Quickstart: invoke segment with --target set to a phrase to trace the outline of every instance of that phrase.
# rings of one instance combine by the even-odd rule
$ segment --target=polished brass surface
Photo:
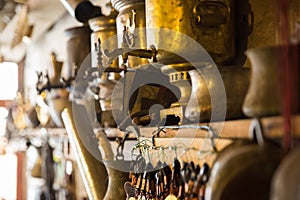
[[[275,173],[272,180],[271,194],[270,197],[271,200],[295,200],[299,199],[300,195],[300,176],[299,172],[300,164],[300,148],[298,147],[290,152],[282,161]]]
[[[63,119],[69,139],[73,149],[74,149],[74,154],[82,176],[86,190],[88,194],[89,199],[94,200],[99,200],[103,199],[107,189],[107,172],[104,165],[96,158],[91,153],[87,148],[86,144],[84,144],[81,137],[80,138],[80,133],[77,129],[75,121],[73,117],[73,112],[70,107],[63,110],[62,115]],[[88,131],[92,130],[92,132],[86,133],[84,134],[94,134],[92,129],[89,125],[88,120],[84,120],[86,121],[81,121],[83,127],[88,127]]]
[[[147,27],[162,28],[166,28],[186,35],[193,39],[204,47],[205,50],[209,53],[217,64],[230,62],[235,54],[235,45],[234,6],[234,2],[231,0],[222,0],[214,1],[194,0],[190,1],[180,0],[171,0],[167,2],[158,0],[146,0],[146,23]],[[187,51],[193,60],[199,62],[199,55],[193,55],[193,50],[191,49],[191,45],[186,38],[179,34],[168,37],[165,35],[161,36],[160,31],[152,32],[147,30],[147,38],[149,37],[154,44],[147,44],[150,45],[154,45],[159,49],[166,48],[174,50],[171,52],[183,52]],[[184,60],[177,56],[164,51],[159,51],[159,57],[158,61],[165,64],[181,63]]]
[[[110,15],[106,16],[102,16],[94,18],[93,18],[88,21],[89,25],[93,32],[91,34],[91,50],[92,54],[91,55],[92,63],[92,67],[97,67],[97,57],[95,53],[95,44],[99,43],[97,42],[99,38],[101,42],[101,49],[107,49],[111,51],[112,50],[117,49],[118,45],[116,36],[115,38],[109,38],[114,36],[117,34],[116,23],[116,17],[118,13],[114,10],[113,10]],[[113,61],[113,63],[109,66],[117,69],[118,65],[118,61],[117,59]]]
[[[145,49],[147,48],[146,37],[146,33],[142,30],[134,30],[140,28],[146,28],[145,9],[145,0],[112,0],[111,2],[113,7],[120,13],[116,18],[117,30],[118,35],[122,35],[125,27],[127,27],[132,35],[132,37],[134,33],[134,38],[131,38],[134,40],[134,44],[129,47],[134,48]],[[147,59],[139,58],[133,56],[128,58],[128,66],[134,68],[139,66],[145,64],[149,63]],[[121,46],[122,41],[118,41],[118,47],[122,47]]]
[[[250,83],[250,70],[246,68],[239,67],[233,66],[224,66],[219,68],[217,72],[213,70],[211,65],[204,66],[195,70],[188,71],[191,77],[192,87],[191,95],[185,112],[185,117],[192,121],[204,122],[243,118],[242,105]],[[218,74],[213,73],[220,73],[222,79],[220,84],[224,84],[225,92],[225,99],[222,99],[223,95],[222,92],[222,85],[218,85]],[[225,109],[226,115],[224,116],[222,111]],[[217,92],[211,93],[213,91],[221,91]],[[215,114],[212,117],[212,112]],[[216,101],[212,101],[213,98]]]
[[[279,46],[275,46],[271,47],[264,47],[252,49],[247,50],[246,53],[251,63],[251,81],[250,86],[244,101],[243,107],[243,111],[247,116],[252,117],[261,117],[266,116],[275,115],[280,113],[280,92],[279,69],[280,65],[279,56]]]
[[[72,74],[74,66],[76,66],[77,70],[80,68],[84,60],[86,59],[90,52],[90,36],[91,32],[92,32],[88,26],[79,26],[77,27],[73,27],[65,30],[65,33],[67,41],[67,69],[68,75],[69,77],[75,74]]]
[[[109,16],[102,16],[90,19],[88,22],[90,27],[93,31],[91,34],[91,67],[104,67],[99,65],[98,60],[99,60],[97,51],[95,50],[100,38],[101,45],[101,49],[113,50],[118,48],[116,33],[117,35],[116,24],[116,17],[118,13],[113,9]],[[103,72],[101,78],[99,86],[100,87],[100,91],[98,95],[99,96],[99,100],[101,111],[111,111],[111,96],[115,83],[111,80],[116,80],[120,78],[120,76],[118,73],[110,72]],[[116,59],[107,67],[112,68],[119,68],[118,60]],[[108,61],[103,61],[106,62]]]

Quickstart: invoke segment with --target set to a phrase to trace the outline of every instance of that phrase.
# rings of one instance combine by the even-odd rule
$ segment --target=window
[[[16,93],[18,89],[18,66],[16,63],[10,62],[4,62],[0,63],[0,100],[12,100],[16,97]]]

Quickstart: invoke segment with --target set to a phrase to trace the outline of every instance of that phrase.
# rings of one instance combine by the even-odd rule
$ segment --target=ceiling
[[[4,15],[5,10],[1,9],[0,14],[1,20],[7,16],[12,16],[12,18],[2,31],[1,29],[0,36],[0,53],[4,58],[4,60],[17,62],[21,60],[24,56],[26,51],[26,43],[22,41],[23,36],[27,34],[28,27],[33,27],[30,36],[31,42],[39,39],[66,11],[66,10],[59,0],[29,0],[25,3],[12,3],[12,0],[5,0],[7,1],[0,0],[0,9],[1,7],[1,3],[5,2],[6,4],[10,4],[15,6],[15,10],[11,10],[11,13],[6,12]],[[18,38],[20,42],[16,44],[16,38]]]

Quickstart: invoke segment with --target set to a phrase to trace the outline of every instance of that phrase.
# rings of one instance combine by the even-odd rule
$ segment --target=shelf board
[[[219,138],[229,139],[240,138],[250,138],[249,130],[252,119],[240,119],[238,120],[233,120],[222,122],[211,122],[209,125],[208,123],[192,124],[176,128],[173,125],[170,129],[168,127],[163,130],[166,132],[160,132],[159,137],[162,138],[195,138],[193,137],[200,138],[204,138],[208,137],[208,132],[196,127],[203,126],[209,126],[217,133]],[[273,117],[266,117],[261,119],[264,133],[266,137],[279,138],[283,137],[283,118],[279,116],[275,116]],[[151,138],[154,133],[159,129],[156,127],[141,127],[141,135],[147,138]],[[300,124],[300,115],[292,117],[292,124],[296,125]],[[296,137],[300,137],[300,129],[294,127],[293,133]]]

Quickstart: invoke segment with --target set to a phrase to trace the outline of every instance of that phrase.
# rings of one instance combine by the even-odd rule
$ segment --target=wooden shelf
[[[30,137],[43,137],[47,135],[53,137],[67,137],[67,134],[65,128],[50,128],[38,127],[36,128],[28,128],[20,131],[19,134],[23,136]]]
[[[242,119],[238,120],[234,120],[222,122],[213,122],[209,124],[208,123],[198,124],[192,124],[180,127],[173,126],[169,129],[168,127],[163,130],[166,132],[160,132],[159,138],[195,138],[193,137],[200,138],[204,138],[208,137],[208,132],[196,127],[203,126],[209,126],[218,133],[218,137],[224,139],[245,138],[249,138],[250,134],[249,135],[249,130],[252,119]],[[273,117],[269,117],[263,118],[262,119],[263,130],[266,137],[277,138],[281,138],[283,135],[283,118],[278,116]],[[157,132],[158,128],[156,127],[146,127],[141,129],[141,134],[143,137],[150,138],[152,137],[153,133]],[[296,125],[300,124],[300,116],[298,115],[292,118],[292,123]],[[300,136],[300,128],[295,128],[293,133],[296,137]]]

